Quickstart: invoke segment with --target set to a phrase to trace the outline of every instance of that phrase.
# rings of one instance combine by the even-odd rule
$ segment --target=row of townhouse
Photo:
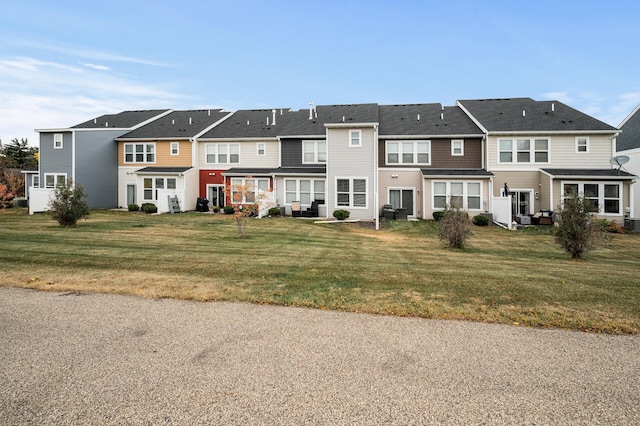
[[[530,98],[461,100],[454,107],[437,104],[383,105],[374,104],[320,105],[297,111],[289,108],[225,111],[220,109],[179,111],[167,110],[130,111],[102,116],[70,128],[40,130],[40,168],[27,176],[31,191],[49,188],[70,177],[85,188],[91,208],[112,208],[147,202],[157,203],[160,211],[168,211],[167,196],[178,196],[183,210],[195,210],[197,197],[208,198],[211,207],[227,204],[224,188],[250,180],[256,188],[269,193],[274,203],[290,211],[292,202],[300,202],[303,208],[318,200],[320,217],[331,217],[335,209],[348,209],[354,219],[377,219],[384,204],[406,209],[408,217],[428,219],[454,196],[471,215],[493,211],[493,198],[511,194],[513,215],[531,215],[540,210],[554,210],[568,189],[586,193],[599,207],[601,216],[621,220],[633,207],[631,186],[635,176],[611,165],[619,130],[557,101],[536,101]]]

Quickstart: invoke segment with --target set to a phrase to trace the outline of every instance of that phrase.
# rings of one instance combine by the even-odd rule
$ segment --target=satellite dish
[[[617,156],[613,157],[610,161],[612,165],[622,166],[630,161],[630,157],[629,157],[625,155],[620,155],[622,156]]]

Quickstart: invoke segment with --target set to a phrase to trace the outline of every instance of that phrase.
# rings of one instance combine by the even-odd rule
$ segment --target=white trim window
[[[302,142],[302,160],[303,164],[326,163],[326,141],[322,140],[306,140]]]
[[[45,188],[53,188],[65,185],[67,180],[67,173],[44,173],[45,183]]]
[[[498,163],[549,163],[550,141],[548,138],[521,138],[517,139],[498,139]]]
[[[594,204],[597,212],[610,215],[622,215],[622,184],[619,182],[562,182],[563,194],[563,203],[569,194],[573,193],[582,194]]]
[[[589,137],[584,136],[580,136],[575,138],[576,144],[576,153],[589,153]]]
[[[311,205],[312,201],[318,201],[319,204],[324,204],[326,195],[326,183],[325,179],[285,179],[285,204],[290,204],[295,201],[299,201],[303,205]]]
[[[63,134],[59,133],[55,133],[57,134],[54,134],[54,149],[63,149]]]
[[[240,144],[205,144],[205,158],[207,164],[236,164],[240,163]]]
[[[266,156],[266,143],[262,142],[257,142],[256,145],[256,155],[259,156]]]
[[[451,142],[451,155],[454,156],[464,156],[464,140],[462,139],[452,139]]]
[[[231,183],[231,197],[230,199],[232,204],[251,204],[258,201],[255,194],[257,189],[260,192],[265,192],[269,191],[269,178],[231,178],[230,185]],[[240,195],[240,191],[246,192]],[[246,191],[243,190],[246,186]]]
[[[478,181],[432,181],[433,209],[445,209],[448,203],[455,204],[459,209],[468,210],[480,211],[483,204],[482,195],[482,182]]]
[[[362,145],[362,131],[360,130],[350,130],[349,133],[349,146],[352,147],[361,147]]]
[[[422,141],[386,141],[386,165],[431,165],[430,161],[431,157],[430,153],[431,149],[431,144],[429,140]]]
[[[173,156],[178,156],[179,154],[179,142],[171,142],[170,147],[170,155]]]
[[[367,208],[367,193],[368,183],[367,178],[336,178],[336,207]]]
[[[125,143],[124,146],[124,163],[155,163],[155,143]]]
[[[158,190],[165,189],[175,190],[177,187],[177,178],[173,177],[143,177],[143,199],[146,201],[157,201],[158,197]]]

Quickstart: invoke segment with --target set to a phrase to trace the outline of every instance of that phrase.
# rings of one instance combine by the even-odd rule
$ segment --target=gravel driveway
[[[58,425],[69,424],[352,424],[623,425],[640,424],[640,336],[614,336],[497,325],[369,315],[232,303],[201,303],[94,294],[54,293],[0,287],[0,424]]]

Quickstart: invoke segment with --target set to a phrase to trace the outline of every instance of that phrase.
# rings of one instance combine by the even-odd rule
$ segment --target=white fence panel
[[[31,215],[35,213],[44,212],[49,210],[49,204],[53,197],[54,193],[54,189],[50,188],[42,188],[31,187],[29,190],[29,214]]]
[[[506,226],[510,229],[512,228],[512,202],[511,195],[503,197],[492,196],[493,215],[494,221],[502,224]]]

